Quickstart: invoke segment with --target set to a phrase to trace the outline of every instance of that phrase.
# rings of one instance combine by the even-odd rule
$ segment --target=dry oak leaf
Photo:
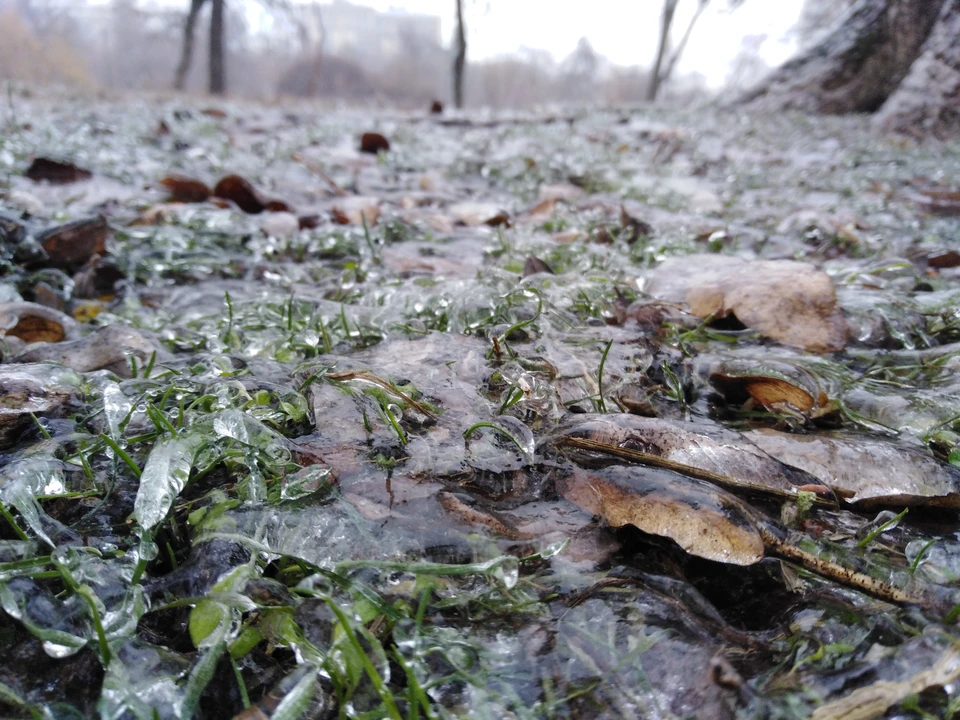
[[[668,471],[634,466],[630,467],[611,467],[589,471],[574,468],[571,474],[558,480],[558,490],[566,500],[601,518],[612,527],[631,525],[645,532],[673,539],[686,553],[728,564],[752,565],[764,558],[764,545],[760,532],[742,504],[734,496],[705,482],[680,476]]]
[[[700,254],[668,259],[657,268],[645,288],[653,296],[663,300],[686,303],[695,317],[720,319],[733,315],[744,325],[777,342],[818,353],[835,352],[844,349],[848,336],[848,325],[837,303],[835,289],[830,277],[810,264],[785,260],[763,260],[749,261],[727,256]]]
[[[23,175],[35,182],[46,181],[52,184],[67,184],[90,179],[93,174],[88,170],[78,166],[73,163],[47,157],[36,157]]]

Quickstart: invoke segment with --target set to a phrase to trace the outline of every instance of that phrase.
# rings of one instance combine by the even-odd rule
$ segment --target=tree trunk
[[[209,70],[209,93],[216,95],[223,95],[226,91],[225,44],[225,0],[211,0],[212,6],[210,25]]]
[[[180,91],[184,90],[187,75],[191,66],[194,47],[195,29],[199,13],[206,0],[191,0],[191,5],[186,18],[182,43],[181,57],[175,72],[174,89]]]
[[[657,82],[657,91],[672,75],[674,69],[688,42],[693,29],[697,21],[706,8],[710,0],[699,0],[697,8],[692,16],[684,33],[680,41],[672,54],[666,67],[661,73]]]
[[[875,129],[884,132],[893,132],[918,136],[930,135],[944,137],[960,133],[960,0],[948,0],[944,4],[935,26],[916,61],[912,65],[907,76],[897,89],[887,100],[873,119]]]
[[[466,59],[466,49],[467,51],[463,13],[463,0],[456,0],[457,22],[457,51],[454,62],[453,74],[454,94],[454,98],[455,106],[460,110],[463,106],[463,82]]]
[[[891,96],[911,69],[929,36],[945,3],[955,6],[960,0],[857,0],[845,16],[825,38],[775,71],[741,100],[753,105],[755,109],[768,112],[789,109],[825,113],[874,112]]]
[[[320,37],[316,47],[313,51],[310,66],[307,92],[309,97],[314,97],[317,92],[318,82],[322,66],[326,37],[326,29],[324,24],[321,10],[319,6],[314,6],[312,9],[316,16],[318,23],[320,33]]]
[[[668,46],[670,31],[678,0],[664,0],[664,4],[661,14],[661,24],[657,50],[647,89],[646,100],[652,103],[656,98],[661,82],[661,70]]]

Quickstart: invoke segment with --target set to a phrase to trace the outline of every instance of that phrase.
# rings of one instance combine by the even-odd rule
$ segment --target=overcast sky
[[[495,55],[515,52],[522,46],[549,50],[557,59],[562,59],[574,49],[580,37],[586,36],[597,51],[620,65],[649,65],[655,52],[661,0],[465,0],[470,59],[483,59]],[[772,66],[782,63],[795,50],[795,45],[787,36],[799,15],[803,0],[748,0],[734,12],[729,10],[726,0],[714,0],[698,22],[678,69],[682,73],[694,71],[702,73],[713,87],[721,85],[745,35],[767,34],[768,38],[761,49],[762,56]],[[442,17],[444,41],[452,37],[455,21],[455,0],[354,0],[356,4],[368,5],[383,11],[393,7]],[[697,4],[697,0],[680,0],[676,24],[678,37]]]

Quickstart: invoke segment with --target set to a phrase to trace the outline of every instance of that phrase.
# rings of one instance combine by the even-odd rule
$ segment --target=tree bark
[[[678,0],[664,0],[661,16],[660,32],[656,54],[648,85],[646,98],[648,102],[652,102],[656,99],[661,83],[661,70],[668,46],[670,31],[678,2]]]
[[[185,21],[180,60],[175,72],[174,89],[180,91],[184,90],[187,75],[189,71],[193,56],[196,24],[199,13],[206,0],[191,0],[191,4]]]
[[[693,29],[697,21],[708,5],[709,0],[699,0],[697,8],[692,16],[680,41],[671,55],[668,63],[666,67],[662,72],[657,82],[657,91],[671,77],[674,69],[688,42]]]
[[[890,97],[910,71],[929,36],[945,3],[956,5],[960,0],[857,0],[845,16],[827,36],[797,57],[783,65],[741,100],[765,112],[790,109],[822,113],[874,112]]]
[[[454,62],[453,74],[454,96],[455,106],[460,110],[463,106],[464,73],[466,61],[466,52],[467,48],[463,15],[463,0],[456,0],[457,24],[457,51]]]
[[[226,91],[225,42],[225,0],[211,0],[212,6],[210,25],[209,70],[209,93],[216,95],[223,95]]]
[[[947,0],[928,39],[906,77],[873,118],[874,128],[881,132],[907,134],[921,137],[930,135],[943,138],[960,132],[960,0]]]

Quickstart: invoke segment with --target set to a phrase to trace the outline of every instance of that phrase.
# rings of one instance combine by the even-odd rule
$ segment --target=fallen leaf
[[[527,211],[527,215],[530,220],[534,222],[541,222],[550,218],[556,208],[557,199],[546,199],[539,202]]]
[[[108,226],[103,216],[79,220],[49,229],[39,234],[36,239],[43,248],[52,264],[62,267],[75,267],[85,264],[94,254],[102,256],[106,254],[106,241],[109,234]]]
[[[760,260],[749,262],[734,257],[714,255],[690,255],[666,260],[654,272],[645,289],[652,295],[663,300],[686,303],[695,317],[717,319],[733,316],[745,326],[758,331],[767,338],[813,352],[824,353],[839,351],[846,346],[848,331],[846,321],[837,304],[834,286],[827,274],[806,263],[783,260]]]
[[[522,277],[526,277],[538,273],[542,273],[555,274],[551,267],[544,261],[532,255],[526,258],[522,272]]]
[[[706,372],[710,382],[729,404],[743,404],[751,401],[771,411],[783,411],[815,418],[836,411],[838,406],[831,400],[826,388],[822,387],[817,376],[805,368],[793,364],[760,358],[751,359],[724,359],[718,363],[707,360],[711,367]]]
[[[587,195],[586,191],[575,185],[568,183],[559,183],[557,184],[540,186],[538,193],[538,199],[540,202],[553,201],[562,201],[568,203],[574,203],[582,199]]]
[[[509,215],[498,206],[490,203],[465,202],[455,204],[449,207],[449,211],[456,221],[467,226],[491,225],[489,226],[509,225]]]
[[[736,432],[708,420],[700,420],[689,422],[624,414],[594,415],[575,415],[572,422],[561,430],[557,438],[561,447],[569,440],[588,440],[599,445],[593,451],[606,452],[598,448],[604,446],[613,451],[636,451],[727,478],[733,487],[793,495],[796,487],[817,482],[817,478],[779,461]]]
[[[265,201],[264,210],[270,213],[292,213],[293,211],[290,205],[282,200],[273,199]]]
[[[100,298],[106,295],[113,295],[116,283],[126,276],[113,260],[104,258],[95,253],[73,276],[74,285],[73,292],[73,298],[85,299]]]
[[[368,226],[375,226],[380,214],[380,202],[379,198],[367,196],[352,196],[338,199],[333,205],[331,211],[335,221],[341,224],[351,224],[362,225],[365,217]]]
[[[147,362],[155,351],[160,357],[167,354],[153,343],[140,331],[120,325],[109,325],[98,329],[85,337],[80,339],[39,346],[16,356],[12,362],[54,362],[80,372],[90,372],[106,368],[123,377],[131,377],[131,370],[128,358],[133,355],[142,363]]]
[[[933,456],[925,452],[867,438],[846,440],[826,435],[798,435],[766,429],[744,432],[744,437],[768,454],[781,462],[810,474],[850,502],[898,507],[924,505],[960,508],[960,469],[939,463]]]
[[[632,244],[642,237],[651,237],[654,232],[653,227],[647,223],[629,214],[625,207],[621,204],[621,232],[618,237],[623,240],[628,244]]]
[[[760,533],[742,504],[733,496],[707,483],[658,469],[635,467],[610,467],[599,470],[587,471],[575,468],[571,474],[558,480],[558,490],[565,499],[601,518],[612,527],[631,525],[645,532],[672,539],[689,554],[728,564],[753,565],[764,557],[764,544]]]
[[[444,107],[441,101],[435,99],[430,106],[430,113],[436,115],[442,114],[444,110]]]
[[[919,189],[917,194],[912,196],[917,205],[922,209],[931,214],[943,216],[960,216],[960,190],[936,186]]]
[[[385,152],[390,150],[390,144],[387,138],[380,133],[370,132],[366,132],[361,136],[360,145],[360,151],[365,153],[374,154],[381,152]]]
[[[930,256],[927,259],[928,265],[933,268],[942,269],[954,268],[960,266],[960,252],[953,250],[946,250]]]
[[[181,175],[167,175],[159,183],[170,191],[170,200],[185,203],[198,203],[206,201],[213,193],[209,187],[201,181]]]
[[[266,214],[260,222],[260,226],[264,233],[268,236],[279,238],[290,237],[297,234],[300,229],[300,223],[297,217],[291,213],[287,212],[274,212]]]
[[[298,216],[298,221],[299,229],[314,229],[318,227],[320,223],[320,216],[317,214],[307,214]]]
[[[915,697],[932,688],[943,688],[952,684],[960,677],[960,643],[956,642],[947,648],[932,667],[920,671],[902,681],[879,680],[851,692],[843,698],[825,704],[815,710],[811,716],[811,720],[871,720],[885,716],[890,708],[901,703],[909,697]]]
[[[222,119],[227,117],[227,113],[223,110],[218,108],[213,107],[209,107],[204,109],[200,110],[201,114],[206,116],[215,118]]]
[[[72,163],[44,157],[39,157],[34,159],[24,175],[35,182],[46,181],[52,184],[67,184],[90,179],[93,176],[91,172]]]
[[[0,335],[18,338],[26,343],[39,342],[57,343],[75,337],[78,331],[77,322],[64,313],[36,303],[26,302],[0,303]]]
[[[250,214],[258,214],[266,210],[266,202],[250,182],[238,175],[229,175],[220,179],[213,190],[213,196],[232,201],[244,212]]]
[[[75,403],[81,392],[82,379],[71,371],[44,364],[31,364],[27,365],[9,364],[0,367],[0,450],[6,450],[20,441],[25,429],[35,424],[35,416],[60,416]]]
[[[587,239],[587,235],[580,231],[566,231],[556,233],[551,236],[551,239],[558,244],[571,244],[579,240]]]

